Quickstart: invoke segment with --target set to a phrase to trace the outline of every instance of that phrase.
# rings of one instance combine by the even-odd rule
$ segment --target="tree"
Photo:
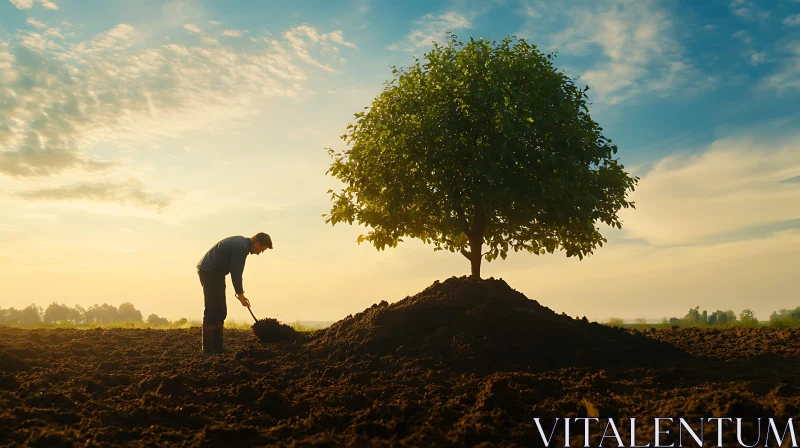
[[[42,323],[41,317],[42,313],[41,307],[36,306],[35,304],[31,304],[18,312],[18,323],[25,325],[37,325]]]
[[[133,304],[129,302],[126,302],[119,305],[118,310],[118,320],[122,322],[142,322],[143,320],[142,313],[135,308]]]
[[[77,305],[73,308],[69,308],[69,321],[74,324],[79,324],[84,323],[86,319],[85,316],[86,310],[79,305]]]
[[[3,317],[3,323],[9,325],[20,324],[21,322],[19,316],[20,311],[15,309],[13,306],[8,309],[4,310]]]
[[[150,314],[152,315],[149,315],[146,322],[149,324],[154,325],[167,325],[169,324],[169,320],[165,318],[159,316],[155,314]]]
[[[358,112],[342,138],[350,148],[339,154],[327,149],[333,161],[327,172],[346,184],[338,194],[331,189],[331,213],[323,215],[326,223],[357,222],[372,229],[356,241],[369,241],[379,250],[395,246],[406,237],[417,238],[437,249],[460,253],[470,261],[472,275],[479,276],[482,257],[490,262],[498,257],[505,259],[509,250],[524,250],[537,255],[561,249],[581,259],[606,242],[595,225],[599,222],[621,229],[618,210],[635,206],[625,198],[639,180],[628,175],[616,158],[617,147],[601,133],[602,128],[588,116],[587,88],[581,89],[552,64],[553,54],[545,55],[522,39],[505,38],[501,43],[470,39],[465,45],[450,33],[446,45],[435,44],[425,63],[398,70],[393,66],[394,79],[388,83],[366,112]]]
[[[754,325],[758,324],[758,320],[755,317],[753,311],[749,309],[741,310],[740,316],[740,320],[741,324],[746,325]]]
[[[690,309],[686,316],[684,316],[684,320],[691,325],[696,325],[701,322],[706,323],[703,319],[703,314],[699,310],[699,305],[694,308],[690,308]],[[707,314],[704,309],[703,313]]]
[[[118,322],[118,309],[110,304],[105,303],[101,305],[95,304],[88,308],[85,313],[87,322],[94,322],[102,325],[111,323]]]
[[[45,309],[43,317],[43,321],[47,324],[67,322],[69,321],[70,310],[68,306],[53,302]]]
[[[606,324],[607,325],[613,327],[622,327],[624,322],[622,318],[615,317],[611,317]]]
[[[736,322],[737,318],[735,313],[731,310],[717,310],[710,316],[708,321],[709,325],[719,324],[722,325],[732,324]]]

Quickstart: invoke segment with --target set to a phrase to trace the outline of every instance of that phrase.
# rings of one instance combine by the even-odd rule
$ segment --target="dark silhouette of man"
[[[242,274],[244,269],[246,258],[249,254],[260,255],[264,250],[273,248],[271,237],[264,232],[260,232],[249,238],[242,236],[231,236],[220,241],[210,248],[196,266],[204,296],[204,315],[202,329],[202,343],[203,351],[207,354],[215,354],[224,353],[223,340],[223,326],[227,313],[225,276],[230,273],[232,282],[237,298],[243,306],[249,307],[250,303],[244,294],[242,283]]]

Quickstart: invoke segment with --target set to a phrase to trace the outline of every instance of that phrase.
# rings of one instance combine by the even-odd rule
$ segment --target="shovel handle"
[[[258,322],[257,318],[255,316],[252,312],[251,308],[248,305],[248,310],[253,318],[255,322]]]

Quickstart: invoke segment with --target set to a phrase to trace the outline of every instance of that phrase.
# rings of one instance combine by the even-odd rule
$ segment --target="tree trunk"
[[[481,238],[470,241],[470,255],[469,259],[471,263],[471,275],[480,278],[480,272],[482,256],[481,257],[482,249],[482,235]]]
[[[482,255],[483,238],[485,230],[485,223],[482,209],[477,206],[471,227],[465,223],[464,228],[464,232],[468,239],[470,248],[469,253],[464,249],[461,250],[462,255],[470,261],[471,265],[471,275],[480,278],[480,271]]]

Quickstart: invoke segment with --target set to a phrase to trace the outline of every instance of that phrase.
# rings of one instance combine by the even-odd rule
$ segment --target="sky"
[[[381,2],[377,1],[221,1],[0,0],[0,307],[133,302],[144,314],[200,319],[204,300],[194,265],[222,237],[268,232],[275,249],[247,257],[243,285],[255,315],[283,320],[338,320],[385,299],[391,303],[420,292],[435,281],[470,274],[467,259],[411,239],[385,252],[355,241],[365,227],[325,224],[321,214],[331,211],[328,191],[342,186],[325,172],[331,162],[325,148],[347,149],[339,137],[393,76],[390,66],[407,67],[451,31],[461,39],[520,37],[557,56],[554,65],[589,88],[591,116],[619,148],[618,159],[641,180],[631,197],[637,209],[622,210],[623,229],[600,228],[608,243],[581,261],[562,252],[538,256],[522,252],[482,265],[482,277],[502,278],[512,287],[553,310],[593,320],[680,317],[694,306],[710,311],[751,309],[763,320],[774,310],[800,306],[800,89],[800,1],[668,1],[634,0],[543,1],[535,0]],[[245,322],[252,318],[235,299],[228,279],[228,319]]]

